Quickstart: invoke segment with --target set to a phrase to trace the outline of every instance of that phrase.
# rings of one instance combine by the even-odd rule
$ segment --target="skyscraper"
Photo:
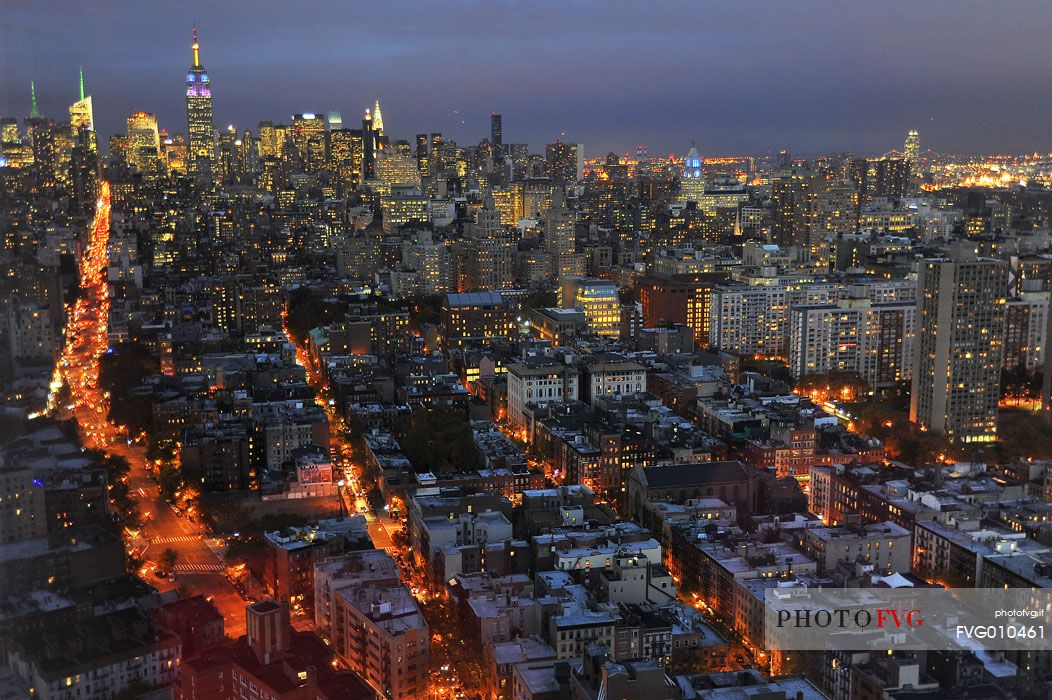
[[[83,69],[81,69],[79,75],[79,99],[71,105],[69,109],[71,132],[75,137],[81,128],[85,128],[89,131],[94,131],[93,120],[93,114],[92,99],[90,95],[85,96],[85,89]]]
[[[379,99],[377,98],[374,105],[373,116],[373,129],[377,132],[378,137],[382,138],[384,131],[384,124]]]
[[[430,173],[428,151],[428,136],[426,133],[416,134],[415,141],[415,155],[417,162],[418,169],[422,179],[426,180],[430,177]]]
[[[877,198],[903,198],[907,191],[912,167],[907,158],[902,154],[892,151],[879,158],[855,159],[851,161],[848,168],[849,176],[854,182],[859,193],[860,203],[867,204]]]
[[[783,247],[796,246],[809,247],[811,227],[814,211],[814,201],[820,182],[818,174],[810,169],[793,167],[782,172],[771,180],[771,241]]]
[[[563,184],[572,184],[580,177],[579,164],[581,150],[580,145],[565,143],[558,139],[553,143],[547,145],[545,151],[546,169],[546,175],[553,180]]]
[[[319,114],[309,112],[292,115],[292,144],[296,152],[301,167],[308,171],[313,171],[323,167],[326,158],[325,147],[325,119]]]
[[[924,427],[942,432],[952,441],[968,443],[994,441],[996,437],[1004,334],[1008,267],[1004,261],[979,257],[975,243],[958,240],[951,249],[949,258],[925,259],[919,267],[915,349],[911,396],[910,418]]]
[[[154,173],[158,170],[160,158],[160,140],[156,117],[151,113],[140,111],[132,114],[127,120],[127,161],[144,173]]]
[[[363,152],[363,131],[356,129],[338,129],[330,132],[330,159],[339,174],[349,186],[356,187],[360,184]]]
[[[374,125],[374,120],[371,111],[367,108],[363,117],[362,124],[363,142],[362,175],[363,179],[372,179],[374,172],[374,168],[375,154],[378,149],[376,141],[376,131]]]
[[[904,144],[904,155],[906,159],[912,163],[915,167],[919,160],[920,146],[919,133],[915,130],[910,130],[907,135]]]
[[[705,189],[705,182],[701,159],[695,144],[693,142],[685,157],[680,186],[680,201],[688,201],[701,202]]]
[[[493,147],[495,155],[502,150],[502,115],[497,113],[491,113],[491,143]]]
[[[188,132],[188,151],[187,162],[188,172],[192,174],[211,176],[214,157],[214,123],[210,77],[200,61],[200,50],[196,25],[193,30],[193,63],[186,76],[186,89]]]
[[[907,135],[904,144],[904,156],[908,164],[909,174],[912,183],[916,184],[917,178],[919,171],[920,143],[919,134],[917,130],[910,130]]]

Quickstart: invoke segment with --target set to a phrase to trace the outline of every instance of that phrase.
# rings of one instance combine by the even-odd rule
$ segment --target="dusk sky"
[[[589,156],[646,144],[652,153],[684,152],[693,140],[704,154],[762,153],[783,148],[802,154],[848,150],[873,154],[900,147],[907,129],[920,129],[924,145],[943,152],[1052,151],[1052,2],[885,0],[875,3],[801,1],[593,2],[397,2],[255,0],[251,2],[37,2],[2,0],[0,4],[0,115],[23,116],[29,113],[29,80],[35,80],[42,113],[60,118],[76,96],[77,67],[83,65],[101,135],[124,131],[127,114],[140,109],[157,113],[162,128],[185,134],[184,73],[189,64],[191,26],[196,20],[201,36],[203,61],[212,76],[217,126],[255,129],[259,120],[285,121],[295,112],[339,110],[350,127],[379,96],[389,136],[410,139],[419,131],[440,131],[466,145],[488,136],[490,111],[503,113],[505,142],[528,142],[536,153],[558,136],[583,143]]]

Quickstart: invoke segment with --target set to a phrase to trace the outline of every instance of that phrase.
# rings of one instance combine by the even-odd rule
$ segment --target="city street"
[[[148,563],[140,573],[150,584],[163,591],[177,588],[187,596],[200,594],[210,597],[224,616],[227,634],[236,637],[244,632],[244,600],[224,574],[224,564],[206,542],[202,527],[177,514],[160,496],[157,484],[149,477],[145,446],[139,441],[129,441],[120,428],[108,421],[109,397],[99,386],[99,361],[108,348],[109,293],[106,276],[110,227],[110,186],[102,180],[96,214],[80,263],[80,295],[68,313],[64,347],[53,384],[53,393],[63,382],[70,391],[70,403],[64,407],[50,406],[57,416],[66,416],[76,419],[83,445],[125,459],[130,466],[128,478],[129,492],[145,522],[137,542],[129,536],[129,544],[135,545],[150,541],[140,555]],[[155,566],[166,547],[176,551],[175,580],[157,578]]]

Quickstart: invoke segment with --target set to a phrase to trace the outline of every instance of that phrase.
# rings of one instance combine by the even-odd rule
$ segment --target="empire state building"
[[[212,173],[212,165],[214,158],[214,122],[210,78],[200,60],[200,51],[196,26],[193,30],[193,63],[187,74],[186,81],[186,93],[188,128],[188,142],[187,165],[189,173],[210,177]]]

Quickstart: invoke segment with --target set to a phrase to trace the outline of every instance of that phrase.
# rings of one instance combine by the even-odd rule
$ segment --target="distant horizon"
[[[94,97],[97,132],[105,139],[124,130],[124,119],[137,109],[152,112],[170,133],[186,133],[183,78],[190,61],[191,26],[198,24],[203,63],[213,78],[217,130],[232,122],[241,132],[263,120],[286,121],[292,113],[339,111],[352,129],[367,106],[380,97],[390,137],[411,140],[416,133],[438,131],[466,146],[488,137],[490,112],[503,113],[505,143],[528,143],[535,153],[557,138],[585,144],[586,156],[631,152],[641,143],[653,154],[684,154],[693,140],[703,155],[766,155],[783,149],[805,157],[846,151],[873,155],[900,148],[908,129],[920,130],[923,150],[960,155],[1052,153],[1047,114],[1052,113],[1052,90],[1042,89],[1052,71],[1052,54],[1036,50],[1052,30],[1052,6],[1032,6],[1023,14],[1007,4],[969,6],[938,0],[920,5],[894,0],[877,8],[835,5],[819,1],[680,4],[660,1],[645,9],[626,2],[494,4],[463,0],[442,4],[395,2],[374,6],[322,1],[304,4],[291,17],[276,0],[262,0],[244,8],[191,0],[160,14],[147,3],[125,2],[69,6],[14,0],[0,5],[0,21],[8,30],[0,54],[0,117],[29,114],[29,81],[35,81],[42,114],[61,119],[77,95],[77,70],[83,65],[88,93]]]

